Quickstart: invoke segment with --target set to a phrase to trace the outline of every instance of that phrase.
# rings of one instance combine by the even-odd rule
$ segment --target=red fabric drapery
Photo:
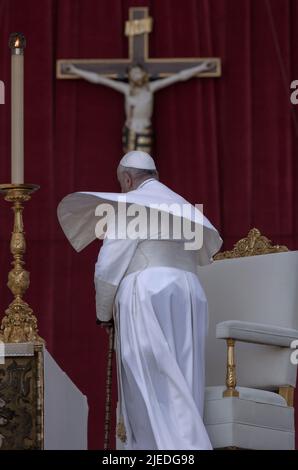
[[[41,184],[41,189],[26,206],[25,219],[28,247],[26,262],[31,274],[31,285],[26,297],[38,316],[41,335],[46,339],[48,348],[62,367],[88,397],[90,406],[90,422],[89,435],[90,448],[101,448],[102,442],[106,333],[95,326],[93,273],[99,245],[95,243],[80,254],[75,253],[64,238],[56,218],[56,205],[65,194],[78,190],[118,191],[115,170],[121,154],[121,130],[124,118],[123,97],[112,90],[81,81],[55,80],[55,61],[59,58],[114,58],[127,56],[127,41],[122,32],[129,7],[147,5],[154,20],[154,30],[150,37],[150,53],[151,57],[220,56],[223,63],[223,76],[218,79],[191,80],[159,92],[156,97],[154,123],[156,134],[155,156],[163,181],[192,202],[203,202],[205,213],[220,230],[228,249],[254,225],[277,243],[287,244],[292,250],[298,247],[298,227],[295,211],[298,201],[297,125],[297,110],[290,102],[290,81],[298,78],[298,61],[296,56],[298,3],[294,0],[169,0],[26,0],[0,0],[0,79],[6,83],[6,104],[0,106],[0,167],[1,183],[10,180],[10,55],[7,44],[10,31],[23,31],[27,38],[25,65],[25,181]],[[0,261],[1,311],[6,307],[11,298],[5,286],[7,274],[10,267],[9,242],[12,220],[8,204],[1,201]]]

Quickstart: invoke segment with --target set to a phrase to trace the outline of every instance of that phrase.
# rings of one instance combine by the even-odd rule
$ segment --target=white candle
[[[11,49],[11,182],[14,184],[24,184],[24,99],[23,95],[24,83],[24,49],[26,44],[25,37],[20,33],[12,33],[10,36],[9,45]]]

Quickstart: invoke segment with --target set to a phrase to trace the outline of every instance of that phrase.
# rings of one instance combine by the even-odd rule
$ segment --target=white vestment
[[[124,449],[196,450],[212,448],[202,420],[204,397],[204,352],[208,315],[206,298],[195,272],[196,265],[211,262],[213,256],[220,248],[222,241],[214,227],[204,217],[204,245],[199,251],[183,251],[183,242],[175,240],[146,241],[129,239],[119,240],[105,239],[99,254],[95,269],[96,307],[98,318],[107,322],[114,314],[115,323],[119,398],[118,419],[123,420],[126,434]],[[76,249],[80,250],[91,241],[89,222],[93,207],[90,202],[94,196],[104,201],[116,199],[108,193],[76,193],[63,200],[58,211],[59,220],[67,237]],[[146,205],[150,200],[185,202],[182,198],[157,181],[150,180],[134,191],[127,193],[131,200]]]

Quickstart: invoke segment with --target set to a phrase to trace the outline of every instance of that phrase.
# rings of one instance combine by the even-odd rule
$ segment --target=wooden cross
[[[197,74],[200,77],[219,77],[221,74],[221,62],[219,58],[212,58],[208,57],[204,58],[149,58],[149,34],[152,30],[152,19],[148,13],[148,7],[133,7],[129,9],[129,19],[126,23],[125,33],[128,37],[129,43],[129,57],[126,59],[61,59],[57,61],[57,78],[62,79],[75,79],[79,77],[67,72],[67,65],[72,64],[88,71],[95,72],[103,76],[120,80],[126,79],[128,70],[131,65],[136,64],[142,65],[146,70],[149,75],[150,79],[155,79],[169,76],[185,69],[207,62],[212,64],[208,71]]]

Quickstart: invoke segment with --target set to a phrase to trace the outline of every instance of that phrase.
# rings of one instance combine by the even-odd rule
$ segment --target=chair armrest
[[[225,339],[231,338],[231,339],[260,344],[284,347],[291,347],[291,342],[296,339],[298,339],[298,330],[285,328],[271,325],[240,321],[232,320],[226,321],[217,324],[216,329],[216,338]]]

